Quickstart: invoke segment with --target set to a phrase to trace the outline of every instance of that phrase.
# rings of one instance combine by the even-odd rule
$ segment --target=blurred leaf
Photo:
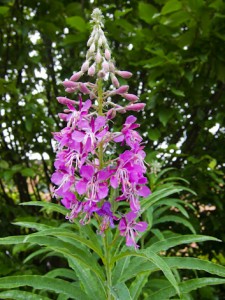
[[[70,26],[81,32],[85,32],[87,30],[87,26],[85,21],[82,17],[78,16],[72,16],[74,17],[70,17],[66,18],[66,23]]]
[[[153,4],[146,3],[141,1],[141,2],[138,3],[138,7],[139,17],[147,23],[150,24],[154,21],[153,16],[158,12],[157,8],[152,5]]]

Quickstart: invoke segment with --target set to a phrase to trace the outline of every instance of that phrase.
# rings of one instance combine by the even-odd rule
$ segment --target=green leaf
[[[35,175],[35,171],[31,168],[25,168],[21,170],[21,174],[26,177],[34,177]]]
[[[125,300],[123,299],[129,300],[133,300],[133,297],[132,299],[129,291],[129,290],[126,285],[126,284],[121,282],[117,284],[111,288],[111,293],[115,298],[117,300]]]
[[[49,211],[50,212],[57,212],[62,214],[65,215],[70,211],[66,209],[66,208],[59,204],[49,203],[51,202],[37,201],[30,201],[32,202],[28,202],[20,203],[20,205],[31,206],[40,206]]]
[[[205,286],[214,285],[224,284],[225,283],[225,279],[215,278],[207,277],[209,278],[200,278],[188,280],[179,284],[179,289],[180,287],[181,294],[185,294],[197,289],[201,288]],[[176,295],[176,291],[171,287],[166,287],[150,295],[146,300],[157,300],[161,299],[165,300]],[[166,294],[166,299],[165,297]]]
[[[118,261],[116,265],[113,270],[112,277],[113,282],[114,286],[117,282],[119,282],[122,275],[124,271],[128,266],[130,262],[130,257],[128,257],[130,256],[126,257]]]
[[[188,244],[194,242],[214,241],[221,241],[211,236],[199,235],[177,235],[179,236],[169,238],[161,241],[159,241],[150,246],[148,249],[154,252],[166,251],[167,250],[172,247],[173,247],[184,244]]]
[[[8,10],[9,12],[9,7],[5,6],[0,6],[0,15],[4,15],[7,14]]]
[[[145,249],[147,250],[143,250],[142,253],[144,253],[149,260],[153,262],[153,264],[157,266],[164,274],[165,276],[175,289],[179,296],[180,292],[179,289],[178,284],[171,270],[166,262],[159,256],[154,252],[153,251],[149,251],[149,249]]]
[[[69,269],[63,268],[58,268],[56,269],[55,269],[51,271],[50,270],[47,274],[43,275],[46,276],[50,278],[62,277],[70,279],[74,281],[76,281],[78,278],[75,273],[75,272]]]
[[[176,0],[169,0],[171,1],[167,1],[165,5],[163,7],[161,11],[161,14],[164,15],[168,14],[175,11],[180,10],[182,7],[182,3],[180,1]]]
[[[87,26],[85,21],[82,17],[78,16],[72,16],[74,17],[70,17],[66,18],[66,23],[70,26],[76,29],[81,32],[83,32],[87,31]]]
[[[97,277],[90,270],[90,268],[85,267],[81,265],[79,260],[72,258],[74,259],[69,259],[69,264],[71,268],[75,271],[80,280],[81,285],[89,297],[89,299],[102,299],[102,300],[106,299],[106,292],[104,284],[104,281],[103,281]]]
[[[186,269],[204,271],[214,275],[219,275],[217,276],[225,277],[225,266],[224,266],[210,262],[209,261],[196,258],[186,257],[165,257],[164,259],[170,267],[171,268],[182,269]]]
[[[131,297],[132,300],[138,300],[141,294],[143,288],[146,284],[148,280],[149,274],[140,274],[134,279],[129,288]]]
[[[185,97],[185,95],[183,91],[182,90],[178,90],[174,88],[171,88],[171,92],[177,96],[184,97]]]
[[[82,291],[81,290],[78,285],[74,283],[70,283],[64,280],[60,279],[50,278],[40,275],[20,275],[18,276],[11,276],[0,278],[0,288],[9,289],[25,286],[29,286],[34,288],[37,289],[51,291],[55,293],[62,294],[63,294],[74,299],[86,299],[86,294]]]
[[[27,300],[51,300],[51,299],[45,296],[38,295],[33,293],[34,292],[28,292],[14,289],[9,291],[0,292],[0,299],[4,299]]]
[[[0,168],[5,169],[9,168],[9,166],[8,162],[4,160],[0,160]]]
[[[179,295],[179,289],[175,278],[172,272],[166,262],[159,256],[154,252],[153,251],[149,251],[149,247],[148,249],[139,251],[137,252],[131,251],[127,251],[116,256],[112,259],[112,263],[113,263],[125,257],[130,256],[143,258],[151,262],[161,270],[164,274],[167,279],[173,286]]]
[[[143,2],[139,2],[138,7],[139,17],[147,23],[150,24],[154,21],[153,16],[158,13],[158,10],[151,4]]]
[[[159,130],[156,128],[154,129],[149,129],[148,132],[148,136],[151,140],[156,141],[160,138],[161,134]]]
[[[167,109],[162,110],[164,109],[161,110],[160,109],[158,114],[160,122],[164,125],[162,126],[166,126],[168,122],[173,114],[173,110]]]
[[[121,11],[119,10],[116,10],[114,14],[116,18],[119,18],[125,16],[125,15],[133,10],[133,8],[128,8]]]
[[[191,223],[182,217],[177,216],[173,215],[165,215],[167,216],[163,216],[155,220],[154,221],[153,223],[154,225],[166,222],[173,222],[177,223],[182,224],[186,227],[189,228],[192,233],[195,234],[196,232],[194,228]]]

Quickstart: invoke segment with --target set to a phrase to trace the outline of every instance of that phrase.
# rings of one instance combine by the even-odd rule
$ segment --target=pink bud
[[[120,87],[116,90],[115,89],[115,94],[122,94],[127,93],[127,92],[129,88],[129,86],[128,85],[124,85]]]
[[[97,63],[100,63],[102,59],[102,57],[99,51],[98,51],[96,55],[95,59]]]
[[[109,65],[105,60],[102,64],[102,67],[103,69],[106,73],[109,72]]]
[[[86,86],[84,83],[80,83],[80,84],[79,88],[82,93],[85,94],[90,94],[91,92]]]
[[[80,71],[78,72],[73,74],[70,79],[72,81],[76,81],[80,79],[80,77],[84,74]]]
[[[113,119],[116,115],[116,110],[113,108],[111,108],[107,113],[107,119]]]
[[[107,48],[105,51],[105,58],[108,60],[110,60],[111,56],[111,54],[109,50]]]
[[[131,72],[125,71],[117,71],[116,73],[123,78],[127,79],[131,77],[133,74]]]
[[[63,121],[67,121],[68,117],[68,115],[63,113],[59,113],[58,115],[60,119],[65,120]]]
[[[145,103],[135,103],[137,104],[132,104],[125,107],[126,110],[129,111],[139,111],[143,109],[146,105]]]
[[[69,99],[65,97],[57,97],[58,102],[61,104],[68,105],[68,104],[73,105],[77,104],[76,103],[76,101]]]
[[[111,62],[109,62],[109,71],[113,73],[114,73],[115,69],[115,67],[113,63]]]
[[[86,61],[82,64],[81,70],[83,73],[87,71],[89,67],[89,63],[90,62]]]
[[[94,76],[95,72],[95,68],[94,63],[88,70],[88,75],[90,76]]]
[[[120,85],[118,80],[115,75],[111,74],[111,80],[114,86],[114,87],[118,88]]]
[[[122,96],[126,99],[133,102],[137,101],[139,99],[136,95],[132,94],[123,94]]]
[[[63,82],[63,86],[66,88],[77,88],[78,84],[75,82],[68,80],[64,81]]]
[[[93,53],[94,53],[95,49],[95,44],[93,42],[90,48],[90,52]]]
[[[75,88],[67,88],[64,90],[68,93],[74,93],[78,88],[79,87]]]

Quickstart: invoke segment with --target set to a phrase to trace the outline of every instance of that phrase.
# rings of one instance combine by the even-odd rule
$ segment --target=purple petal
[[[151,194],[151,190],[146,186],[141,186],[138,190],[138,195],[143,196],[141,197],[146,197],[150,195]]]
[[[103,198],[107,197],[108,193],[108,188],[107,183],[101,183],[103,184],[99,184],[99,186],[98,195],[99,199],[105,199]]]
[[[98,116],[95,120],[94,126],[94,130],[95,132],[99,130],[99,129],[105,125],[106,119],[106,118],[102,116]]]
[[[126,119],[125,124],[132,124],[138,119],[132,115],[130,117],[129,115]]]
[[[113,175],[110,180],[110,183],[112,187],[116,189],[118,187],[119,183],[118,178],[117,177]]]
[[[86,134],[80,131],[74,130],[72,134],[73,141],[74,140],[78,142],[82,142],[84,138],[85,135]]]
[[[81,180],[78,182],[77,181],[76,187],[75,185],[76,190],[78,193],[80,195],[84,194],[86,191],[87,185],[87,181]]]
[[[132,212],[127,213],[125,216],[125,217],[128,222],[129,223],[133,222],[137,217],[137,213],[132,211]]]
[[[80,173],[82,177],[88,180],[90,180],[93,176],[95,172],[94,167],[90,165],[84,165],[86,166],[82,166],[80,170]]]
[[[138,222],[137,224],[133,226],[134,229],[138,231],[143,232],[147,229],[148,225],[146,222]]]

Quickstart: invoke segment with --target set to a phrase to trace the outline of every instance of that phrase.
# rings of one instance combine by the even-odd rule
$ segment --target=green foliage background
[[[223,0],[114,1],[26,0],[1,0],[0,5],[0,88],[1,100],[0,105],[1,123],[0,138],[1,142],[0,159],[0,236],[22,234],[21,230],[11,225],[12,220],[33,216],[38,220],[45,217],[51,222],[60,217],[56,215],[41,215],[33,208],[17,206],[21,202],[44,199],[50,201],[50,177],[53,170],[54,153],[50,134],[62,127],[56,114],[62,110],[55,97],[65,94],[60,83],[80,68],[85,56],[86,44],[90,31],[89,21],[91,12],[95,7],[101,8],[106,18],[105,27],[115,60],[119,69],[132,71],[134,75],[129,81],[131,91],[140,95],[141,101],[146,103],[146,111],[142,114],[137,115],[141,124],[140,130],[145,137],[148,164],[158,160],[164,167],[175,167],[171,174],[185,178],[190,182],[190,187],[198,194],[189,200],[197,209],[191,216],[191,222],[199,233],[211,235],[224,240],[224,195],[225,95],[225,58],[224,54],[225,42],[225,4]],[[196,253],[225,265],[225,248],[223,243],[209,243],[196,249]],[[39,153],[39,159],[32,159],[31,153]],[[122,116],[116,125],[121,126]],[[171,225],[166,222],[161,229]],[[41,274],[40,267],[34,266]],[[183,234],[188,233],[182,227]]]

